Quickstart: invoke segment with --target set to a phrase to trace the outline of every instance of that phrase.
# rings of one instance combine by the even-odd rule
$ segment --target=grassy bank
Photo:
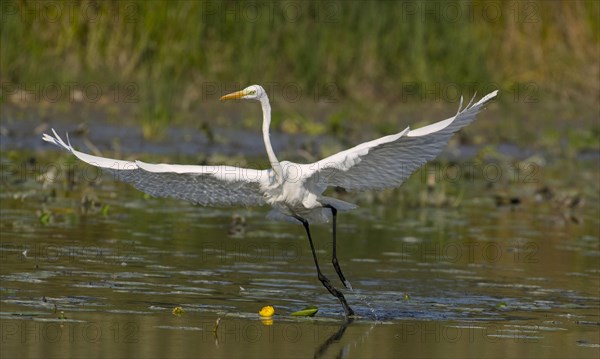
[[[2,102],[12,97],[34,96],[34,102],[43,100],[134,103],[136,118],[151,128],[177,120],[181,113],[193,111],[202,101],[253,83],[265,84],[274,101],[282,104],[308,102],[354,104],[359,108],[402,103],[455,100],[459,94],[482,93],[497,87],[503,89],[505,104],[552,101],[595,109],[599,90],[599,3],[595,1],[547,1],[531,2],[482,0],[453,2],[341,1],[306,2],[158,1],[65,2],[53,1],[4,1],[2,7],[0,79],[3,87]]]

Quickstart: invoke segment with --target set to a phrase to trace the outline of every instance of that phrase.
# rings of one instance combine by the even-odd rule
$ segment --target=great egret
[[[129,183],[141,191],[157,197],[172,197],[207,206],[242,205],[270,205],[274,208],[270,213],[270,218],[298,221],[304,226],[310,245],[318,277],[327,290],[342,303],[346,317],[354,314],[342,293],[332,285],[320,270],[308,224],[328,222],[328,211],[332,213],[333,237],[332,264],[345,288],[352,288],[341,271],[336,252],[336,222],[337,212],[353,209],[356,205],[322,195],[327,187],[335,186],[350,190],[375,190],[399,186],[417,169],[440,153],[453,133],[472,122],[483,106],[496,96],[497,91],[490,93],[474,104],[470,103],[462,110],[462,97],[457,114],[453,117],[415,130],[406,129],[398,133],[360,144],[311,164],[301,164],[278,160],[271,145],[269,131],[271,119],[271,107],[265,90],[260,85],[252,85],[240,91],[223,96],[220,100],[239,99],[260,101],[263,113],[262,132],[266,150],[272,169],[262,170],[224,166],[206,166],[144,163],[140,161],[126,161],[94,156],[77,151],[70,144],[68,134],[66,144],[52,128],[53,136],[44,134],[42,139],[67,150],[86,163],[102,168],[114,174],[116,178]]]

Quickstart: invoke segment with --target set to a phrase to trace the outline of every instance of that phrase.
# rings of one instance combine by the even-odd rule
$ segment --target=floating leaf
[[[319,310],[318,307],[314,306],[309,306],[299,311],[290,314],[293,316],[306,316],[313,317],[318,311]]]
[[[108,212],[109,212],[110,205],[106,204],[104,204],[101,209],[101,214],[104,216],[108,216]]]
[[[48,225],[51,219],[51,214],[48,212],[44,212],[39,215],[39,220],[42,225]]]

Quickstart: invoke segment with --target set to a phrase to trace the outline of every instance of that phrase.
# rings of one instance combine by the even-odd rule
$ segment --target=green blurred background
[[[264,1],[248,2],[214,1],[3,1],[1,23],[1,70],[3,117],[18,118],[22,110],[71,112],[75,106],[92,107],[116,121],[131,121],[143,127],[146,138],[160,136],[166,126],[178,125],[259,127],[258,121],[233,121],[216,118],[232,108],[217,107],[219,96],[257,82],[266,88],[274,105],[274,128],[279,131],[342,136],[371,129],[376,134],[399,130],[398,119],[405,115],[412,122],[431,122],[434,113],[448,114],[457,107],[460,94],[470,97],[476,90],[480,96],[498,87],[502,91],[495,112],[503,121],[489,122],[489,140],[553,145],[563,136],[579,147],[598,149],[598,120],[600,88],[600,6],[598,1],[305,1]]]

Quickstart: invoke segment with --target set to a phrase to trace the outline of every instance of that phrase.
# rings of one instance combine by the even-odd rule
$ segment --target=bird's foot
[[[346,317],[354,316],[354,312],[347,303],[347,302],[343,294],[330,283],[329,279],[320,273],[317,274],[319,279],[327,290],[340,301],[343,307]]]
[[[344,307],[345,316],[346,318],[350,317],[354,317],[355,316],[355,312],[346,304],[344,305],[343,301],[342,303]]]

